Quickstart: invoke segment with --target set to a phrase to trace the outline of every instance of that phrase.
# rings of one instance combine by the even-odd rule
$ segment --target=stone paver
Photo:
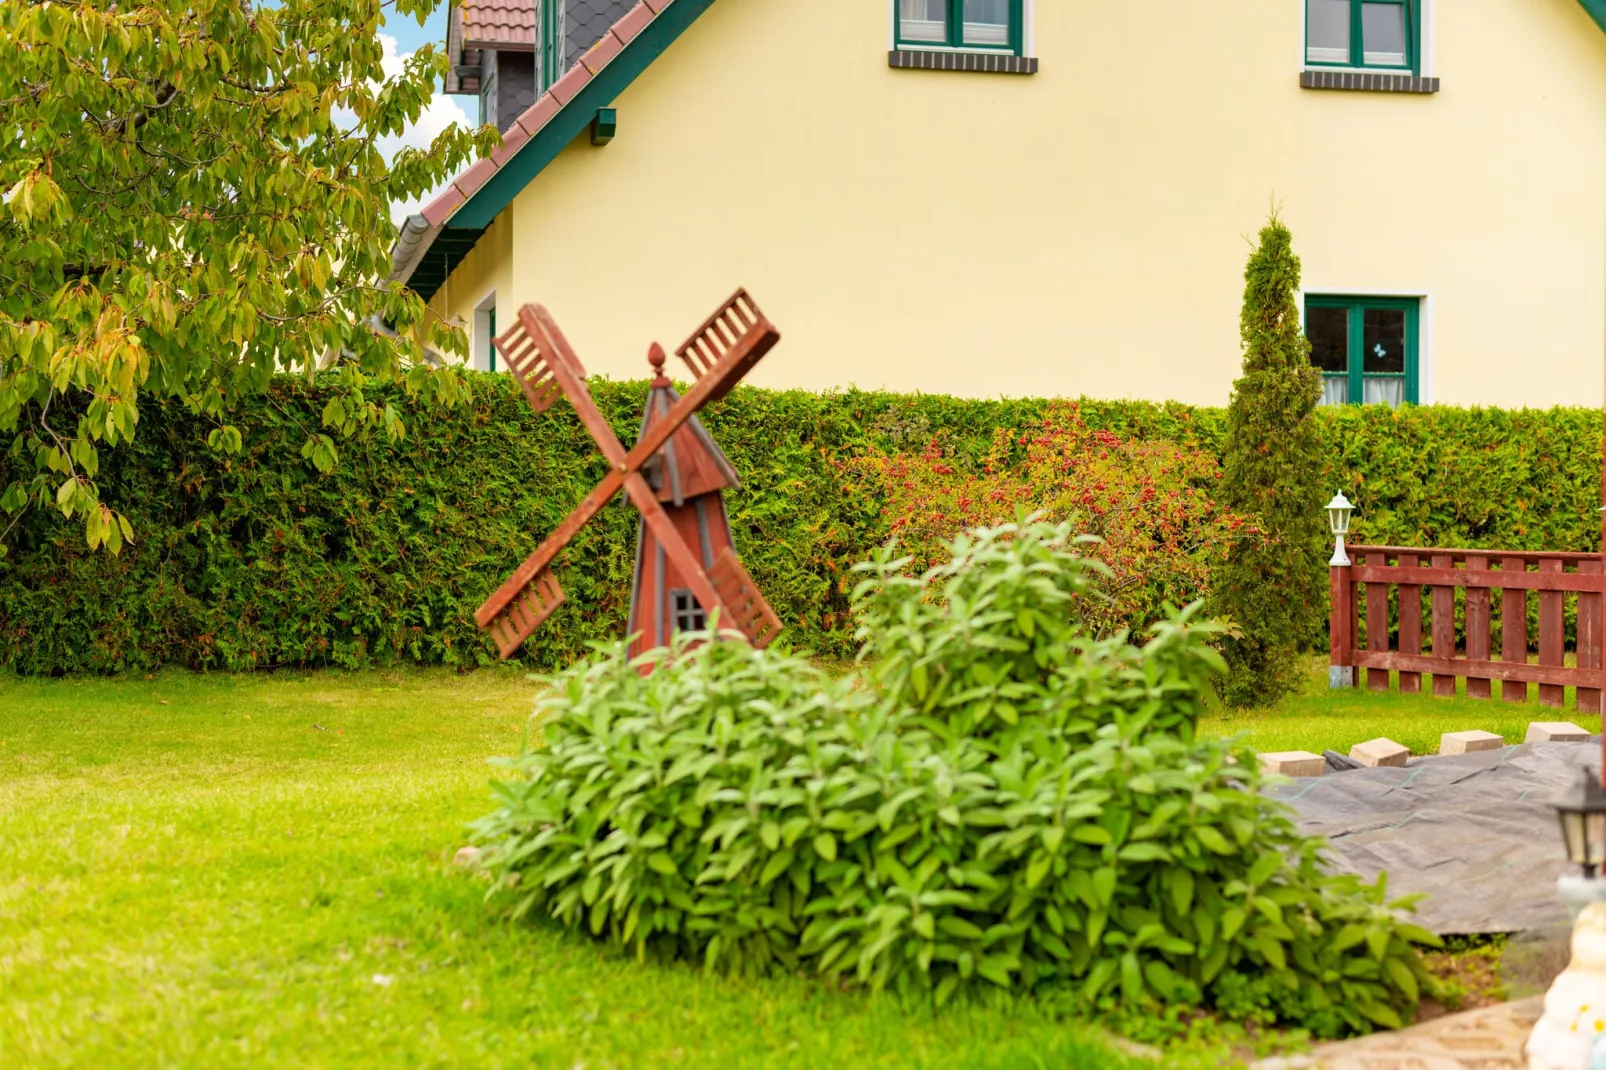
[[[1404,767],[1410,755],[1410,749],[1383,736],[1352,746],[1348,757],[1368,767]]]
[[[1524,742],[1531,743],[1574,743],[1589,742],[1591,733],[1571,722],[1530,722]]]
[[[1305,751],[1259,753],[1258,758],[1263,771],[1293,777],[1321,777],[1326,770],[1326,761],[1323,756]]]
[[[1522,1048],[1542,1011],[1543,996],[1438,1018],[1403,1030],[1319,1046],[1307,1055],[1276,1057],[1252,1064],[1252,1070],[1457,1070],[1521,1070],[1527,1065]]]
[[[1498,749],[1504,747],[1504,740],[1500,735],[1482,730],[1443,733],[1441,737],[1440,756],[1451,756]]]

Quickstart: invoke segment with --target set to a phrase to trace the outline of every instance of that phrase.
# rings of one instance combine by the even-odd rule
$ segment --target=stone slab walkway
[[[1524,1000],[1438,1018],[1408,1029],[1319,1046],[1307,1055],[1278,1057],[1253,1063],[1251,1070],[1451,1070],[1521,1070],[1527,1065],[1521,1049],[1542,1010],[1542,995]]]

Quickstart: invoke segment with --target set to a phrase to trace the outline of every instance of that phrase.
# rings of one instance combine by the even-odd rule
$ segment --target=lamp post
[[[1346,552],[1344,537],[1349,532],[1350,518],[1354,507],[1341,491],[1326,506],[1330,528],[1335,537],[1335,550],[1328,564],[1333,567],[1348,567],[1351,563]]]
[[[1606,860],[1606,790],[1597,771],[1585,767],[1574,786],[1554,801],[1567,858],[1579,870],[1578,874],[1566,874],[1557,880],[1558,894],[1574,916],[1589,902],[1606,899],[1606,880],[1598,876],[1602,865]]]
[[[1335,548],[1330,563],[1330,656],[1329,689],[1346,689],[1355,686],[1355,669],[1352,662],[1354,612],[1349,600],[1353,597],[1353,586],[1350,580],[1351,563],[1345,549],[1344,536],[1348,533],[1353,506],[1340,491],[1326,507],[1330,528],[1335,537]]]

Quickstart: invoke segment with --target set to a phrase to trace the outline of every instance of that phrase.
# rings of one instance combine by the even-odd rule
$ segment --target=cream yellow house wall
[[[499,215],[428,302],[429,313],[463,328],[469,333],[469,365],[485,369],[489,343],[485,319],[474,312],[493,295],[497,323],[505,327],[520,305],[531,298],[518,298],[511,289],[514,270],[513,242],[517,206],[511,206]]]
[[[1508,405],[1600,404],[1606,346],[1606,37],[1573,0],[1429,0],[1429,71],[1443,79],[1435,96],[1299,89],[1303,31],[1301,0],[1215,0],[1211,3],[1035,0],[1034,39],[1041,72],[1026,76],[889,69],[887,0],[719,0],[618,98],[619,136],[605,148],[578,139],[523,190],[435,300],[454,311],[494,277],[504,315],[526,300],[548,305],[592,373],[640,377],[648,342],[678,343],[735,285],[746,285],[782,331],[783,341],[750,378],[770,386],[884,388],[970,395],[1083,395],[1225,403],[1240,361],[1236,324],[1248,245],[1274,200],[1293,229],[1310,291],[1424,296],[1422,401]]]

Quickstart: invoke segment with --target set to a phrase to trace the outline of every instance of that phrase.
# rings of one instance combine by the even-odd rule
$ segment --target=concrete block
[[[1571,722],[1530,722],[1524,743],[1583,743],[1590,741],[1590,733]]]
[[[1319,777],[1325,772],[1327,765],[1324,756],[1304,751],[1259,753],[1258,758],[1263,771],[1293,777]]]
[[[1383,737],[1379,737],[1354,746],[1350,750],[1349,757],[1369,767],[1404,767],[1410,754],[1409,748]]]
[[[1459,755],[1502,748],[1505,744],[1503,739],[1499,734],[1478,730],[1442,733],[1439,753],[1443,756]]]

